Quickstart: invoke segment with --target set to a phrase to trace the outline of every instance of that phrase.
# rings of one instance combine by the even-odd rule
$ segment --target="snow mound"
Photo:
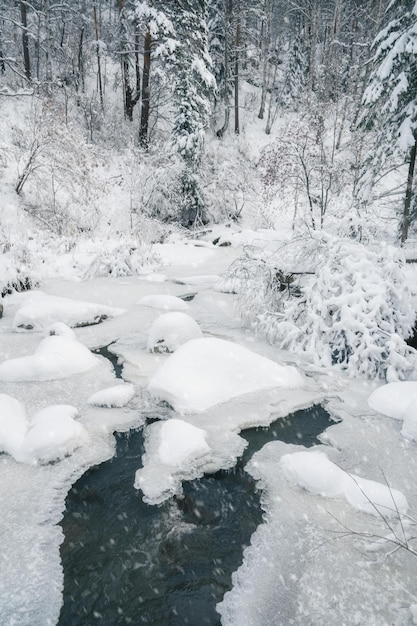
[[[57,335],[65,337],[73,340],[77,340],[76,336],[73,330],[63,322],[55,322],[49,329],[49,335]]]
[[[27,418],[24,406],[16,399],[6,394],[0,394],[0,452],[5,452],[13,456],[13,451],[17,449],[22,445],[27,429]]]
[[[412,403],[417,403],[417,382],[413,381],[406,381],[402,382],[395,382],[386,384],[378,388],[371,393],[368,399],[368,404],[372,409],[389,417],[400,420],[405,418],[407,410]]]
[[[135,387],[128,383],[124,383],[101,390],[91,395],[87,400],[88,404],[102,407],[113,408],[119,408],[124,406],[135,396]]]
[[[158,455],[162,463],[173,466],[179,466],[184,462],[204,455],[208,453],[210,449],[206,441],[206,431],[179,419],[174,418],[162,423],[159,433],[160,441]]]
[[[325,497],[344,497],[354,509],[378,516],[396,517],[400,513],[405,513],[408,508],[407,500],[403,493],[379,482],[365,479],[346,472],[329,460],[325,453],[317,451],[302,451],[282,456],[280,462],[281,469],[288,480],[313,493]]]
[[[152,394],[166,401],[180,414],[204,411],[212,406],[243,394],[273,387],[282,387],[293,388],[303,385],[303,379],[293,366],[282,366],[243,347],[231,342],[215,338],[201,338],[189,341],[172,354],[157,371],[150,381],[148,389]]]
[[[174,495],[182,496],[182,480],[192,480],[202,475],[209,465],[211,448],[206,441],[208,434],[206,430],[179,419],[172,418],[166,421],[150,424],[145,430],[145,453],[143,457],[143,467],[136,471],[134,487],[142,492],[144,501],[153,505],[159,504]]]
[[[148,295],[144,296],[138,300],[137,304],[153,308],[162,309],[167,311],[182,310],[186,310],[189,308],[187,303],[180,298],[170,295]]]
[[[395,382],[386,384],[376,389],[368,398],[368,403],[371,408],[386,416],[403,421],[401,433],[407,439],[417,442],[417,382],[413,381],[406,381],[402,382]]]
[[[35,413],[29,422],[26,416],[25,408],[19,401],[5,394],[0,394],[0,451],[6,452],[17,461],[30,464],[45,463],[61,459],[71,454],[85,440],[87,435],[84,427],[73,419],[78,413],[76,408],[69,405],[56,405],[47,407]]]
[[[147,349],[152,352],[173,352],[178,348],[189,340],[201,337],[202,333],[196,321],[190,316],[181,312],[170,312],[161,315],[155,320],[150,329],[148,337]]]
[[[78,301],[63,297],[54,296],[38,291],[29,293],[25,298],[25,303],[16,313],[12,325],[15,330],[29,330],[44,331],[56,322],[62,322],[71,327],[96,324],[110,318],[120,315],[126,311],[121,309],[94,303]]]
[[[42,340],[33,355],[7,360],[0,364],[0,380],[11,382],[56,380],[75,374],[83,372],[97,365],[99,361],[85,346],[76,340],[60,335],[52,335]]]

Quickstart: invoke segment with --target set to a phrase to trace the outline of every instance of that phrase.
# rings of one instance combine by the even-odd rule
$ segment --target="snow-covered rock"
[[[170,312],[161,315],[155,320],[150,329],[147,344],[147,349],[152,352],[173,352],[178,348],[189,340],[202,337],[202,333],[196,321],[190,316],[181,312]]]
[[[13,456],[14,451],[20,447],[24,439],[28,426],[26,412],[24,406],[16,399],[6,394],[0,394],[0,452],[5,452]]]
[[[122,384],[116,385],[99,391],[93,394],[88,398],[87,402],[92,405],[110,408],[119,408],[124,406],[135,396],[135,387],[127,382]]]
[[[216,338],[201,338],[189,341],[168,358],[151,379],[147,388],[152,394],[166,401],[180,414],[205,411],[209,407],[246,393],[274,387],[294,388],[303,385],[303,378],[293,366],[282,366],[235,343]]]
[[[75,407],[68,405],[56,405],[47,407],[35,413],[29,421],[27,418],[25,408],[21,402],[5,394],[0,394],[0,450],[7,453],[19,462],[34,464],[41,462],[45,463],[58,460],[70,454],[85,440],[87,435],[85,429],[74,419],[78,412]]]
[[[156,295],[148,295],[144,296],[138,300],[137,304],[148,307],[160,309],[168,311],[176,311],[186,310],[189,308],[187,303],[179,297],[171,295],[164,295],[158,294]]]
[[[99,361],[85,346],[76,340],[60,335],[52,335],[43,339],[36,349],[34,354],[18,358],[7,360],[0,364],[0,381],[16,382],[27,381],[41,381],[61,379],[71,375],[83,372],[97,365]]]
[[[199,457],[208,453],[210,449],[206,441],[206,431],[196,427],[182,420],[173,418],[162,423],[159,432],[160,441],[158,451],[158,455],[162,463],[173,466],[178,466],[185,462]]]
[[[171,418],[166,421],[153,423],[147,426],[145,430],[145,453],[143,457],[143,467],[136,471],[134,487],[142,491],[144,501],[150,504],[159,504],[174,495],[182,495],[182,480],[191,480],[202,475],[210,463],[210,455],[211,449],[206,440],[208,434],[206,430],[179,419]]]
[[[280,462],[281,469],[288,480],[313,493],[325,497],[344,497],[352,507],[358,510],[378,516],[395,517],[400,513],[405,513],[408,508],[407,500],[403,493],[384,484],[357,476],[344,471],[329,459],[324,452],[316,451],[302,451],[282,456]]]
[[[413,402],[417,404],[417,381],[403,381],[390,383],[380,386],[371,393],[368,399],[368,403],[371,408],[389,417],[400,420],[405,418],[407,410]]]
[[[406,438],[417,442],[417,381],[404,381],[402,382],[395,382],[386,384],[374,390],[368,399],[368,403],[371,408],[386,416],[403,421],[401,433]]]
[[[110,318],[120,315],[125,312],[124,309],[116,308],[100,304],[73,300],[69,298],[54,296],[46,294],[40,291],[29,292],[25,294],[24,305],[18,309],[14,317],[12,325],[15,330],[33,330],[40,331],[45,330],[56,322],[62,322],[71,327],[75,327],[84,325],[95,324]]]

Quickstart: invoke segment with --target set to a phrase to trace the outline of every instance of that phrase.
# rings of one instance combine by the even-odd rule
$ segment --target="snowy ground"
[[[85,433],[65,450],[69,454],[54,464],[16,461],[14,443],[1,441],[14,416],[9,401],[0,403],[0,445],[10,453],[0,456],[0,571],[8,573],[0,578],[1,624],[25,626],[56,624],[62,600],[63,575],[58,552],[63,533],[57,525],[65,505],[65,496],[71,485],[88,467],[111,457],[114,448],[112,432],[142,425],[149,411],[155,413],[160,397],[180,402],[181,413],[171,423],[157,422],[146,427],[146,452],[143,466],[131,480],[149,502],[156,503],[181,492],[181,482],[220,467],[232,467],[246,444],[238,432],[245,427],[267,424],[289,412],[321,401],[335,418],[344,420],[323,433],[321,448],[330,461],[312,456],[312,466],[287,455],[304,450],[300,447],[273,441],[256,454],[247,468],[262,489],[265,520],[253,536],[240,569],[234,575],[232,591],[227,593],[219,608],[223,625],[343,624],[401,626],[413,623],[417,569],[416,556],[388,542],[376,542],[376,536],[386,536],[394,530],[402,540],[410,531],[417,509],[415,482],[417,467],[416,445],[401,433],[401,422],[379,412],[382,406],[366,402],[377,383],[347,380],[313,367],[302,357],[284,353],[255,338],[242,328],[231,294],[222,292],[218,279],[238,253],[239,248],[196,245],[191,242],[156,246],[162,265],[142,276],[71,281],[57,278],[41,284],[41,304],[25,293],[7,297],[0,325],[0,393],[16,399],[27,409],[23,438],[34,428],[33,414],[53,405],[69,405],[78,410],[75,418]],[[100,356],[85,371],[65,371],[62,377],[36,375],[45,364],[16,358],[33,359],[46,335],[48,325],[58,321],[74,326],[75,340],[67,332],[67,354],[73,356],[74,342],[90,349],[108,345],[123,363],[123,376],[129,386],[116,379],[108,361]],[[178,310],[178,297],[197,293],[181,311],[196,322],[204,336],[181,346],[188,337],[183,316],[173,342],[176,316],[160,324],[170,338],[165,344],[177,352],[149,351],[149,335],[158,317]],[[209,368],[200,370],[205,381],[188,388],[192,403],[187,401],[187,359],[196,363],[208,345]],[[241,377],[256,380],[261,362],[268,385],[258,383],[246,389]],[[368,503],[367,493],[390,511],[384,518]],[[221,386],[215,376],[217,364],[228,375]],[[211,376],[216,403],[207,404]],[[62,357],[62,342],[46,356]],[[30,320],[31,329],[18,328],[17,320]],[[108,318],[89,326],[78,326],[103,315]],[[76,302],[62,308],[60,297]],[[408,505],[408,512],[399,525],[399,516]],[[1,375],[12,369],[21,375]],[[15,359],[11,369],[5,362]]]

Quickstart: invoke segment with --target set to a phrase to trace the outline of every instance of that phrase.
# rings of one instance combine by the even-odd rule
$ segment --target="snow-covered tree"
[[[171,60],[172,67],[175,72],[173,141],[174,149],[180,156],[184,165],[181,179],[183,200],[179,218],[184,225],[190,226],[205,219],[204,212],[204,201],[198,182],[197,174],[204,148],[205,132],[209,123],[212,102],[215,90],[215,82],[211,67],[211,59],[208,53],[206,18],[206,2],[196,2],[182,2],[183,9],[172,14],[179,43]]]
[[[366,109],[360,123],[367,129],[376,129],[376,135],[372,158],[374,175],[386,166],[387,160],[393,158],[407,164],[408,168],[405,197],[401,223],[401,242],[407,240],[411,217],[412,198],[414,194],[413,183],[417,146],[417,2],[413,0],[392,0],[387,11],[387,25],[380,31],[373,44],[373,67],[364,96],[363,103]]]

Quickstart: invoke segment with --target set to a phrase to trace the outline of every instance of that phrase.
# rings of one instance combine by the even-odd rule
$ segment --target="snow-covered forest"
[[[417,206],[415,167],[417,151],[417,2],[413,0],[69,0],[0,0],[0,625],[91,624],[229,625],[267,626],[349,624],[373,626],[417,624],[417,490]]]

